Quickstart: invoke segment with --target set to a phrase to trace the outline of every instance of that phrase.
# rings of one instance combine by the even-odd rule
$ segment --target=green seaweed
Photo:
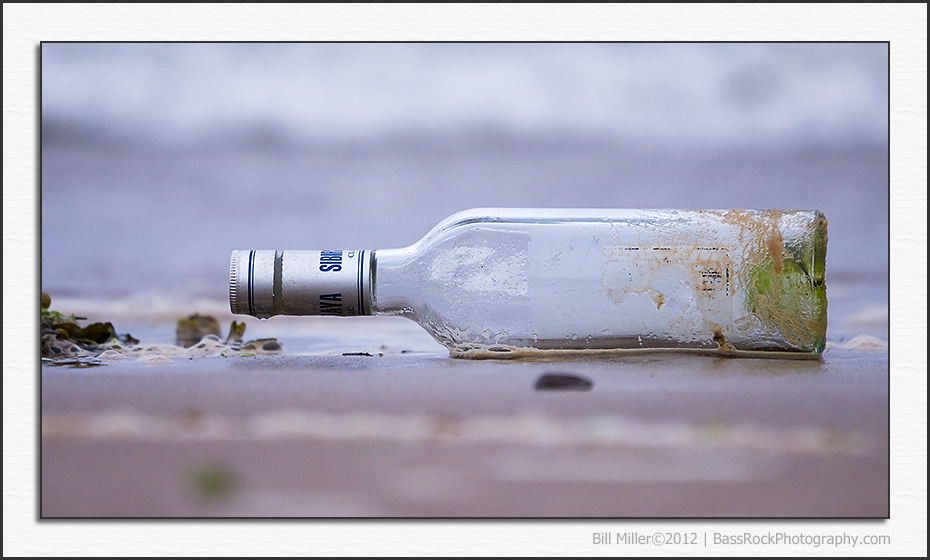
[[[824,350],[826,329],[826,288],[822,278],[814,278],[803,260],[795,258],[790,253],[777,264],[773,259],[766,259],[751,268],[749,275],[749,288],[747,292],[747,308],[768,327],[773,328],[789,343],[801,350],[819,354]]]
[[[247,342],[241,346],[241,350],[252,350],[254,351],[261,350],[269,352],[279,352],[282,348],[281,344],[274,338],[267,338],[265,339],[259,339]]]
[[[54,360],[56,364],[86,367],[86,363],[76,364],[75,359],[87,357],[80,355],[86,352],[96,353],[99,346],[112,341],[131,343],[139,342],[129,334],[118,335],[111,322],[95,323],[82,327],[79,322],[87,318],[68,315],[50,309],[51,297],[46,293],[42,293],[41,302],[41,323],[42,357]],[[101,365],[94,363],[90,365]]]
[[[226,344],[237,342],[242,343],[246,327],[245,323],[239,323],[235,320],[231,322],[229,333],[226,339]]]
[[[237,493],[241,484],[240,478],[232,469],[225,465],[213,463],[206,463],[193,466],[187,469],[186,473],[187,485],[190,492],[195,499],[202,502],[210,502],[214,503],[228,500]]]
[[[41,330],[42,363],[48,365],[63,365],[73,367],[90,367],[107,363],[96,358],[108,350],[140,355],[139,340],[127,333],[119,335],[111,322],[102,322],[81,326],[80,321],[87,319],[50,310],[51,297],[43,292],[41,300]],[[199,344],[205,337],[212,336],[219,342],[219,323],[213,316],[195,314],[178,319],[176,333],[178,347],[189,348],[196,345],[201,349],[206,344]],[[246,325],[233,320],[224,344],[240,355],[277,354],[283,351],[282,344],[273,338],[260,339],[242,343]],[[219,355],[224,357],[228,355],[225,351]]]
[[[193,346],[202,340],[205,336],[210,335],[220,336],[220,327],[218,322],[214,317],[195,313],[187,317],[178,319],[176,327],[176,345],[187,348]]]

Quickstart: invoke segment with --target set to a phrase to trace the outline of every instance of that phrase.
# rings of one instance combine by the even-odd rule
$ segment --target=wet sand
[[[305,355],[194,358],[158,363],[126,360],[95,368],[42,367],[42,517],[280,516],[339,517],[888,517],[888,352],[876,339],[859,339],[850,343],[831,343],[822,361],[727,359],[687,355],[649,355],[577,360],[460,360],[429,352],[385,348],[381,356]],[[542,374],[569,374],[590,381],[590,385],[536,388]],[[391,323],[372,323],[370,330],[391,330]]]

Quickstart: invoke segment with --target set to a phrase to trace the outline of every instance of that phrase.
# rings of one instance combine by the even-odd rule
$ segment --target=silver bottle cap
[[[370,314],[370,299],[371,251],[338,250],[310,251],[238,250],[232,252],[230,264],[230,309],[233,314],[247,314],[262,318],[278,315],[313,315],[350,316]]]

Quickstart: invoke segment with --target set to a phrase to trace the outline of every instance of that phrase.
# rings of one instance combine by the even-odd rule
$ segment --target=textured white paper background
[[[540,555],[694,555],[927,554],[926,193],[926,52],[926,5],[757,5],[575,6],[560,5],[448,6],[148,5],[3,5],[4,141],[4,349],[4,377],[4,555],[361,555]],[[828,522],[596,521],[294,521],[290,522],[144,521],[38,521],[38,406],[36,328],[38,241],[38,54],[40,41],[135,40],[376,40],[584,40],[588,41],[683,40],[785,40],[890,41],[891,45],[891,521]],[[700,534],[782,531],[797,533],[891,535],[891,545],[868,548],[750,547],[709,546],[696,549],[662,546],[599,547],[591,544],[594,532],[696,531]]]

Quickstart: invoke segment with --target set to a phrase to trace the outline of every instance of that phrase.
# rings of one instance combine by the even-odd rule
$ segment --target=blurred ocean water
[[[888,129],[888,52],[886,44],[403,44],[46,44],[42,48],[42,94],[43,126],[61,134],[97,134],[123,140],[153,140],[172,146],[298,144],[302,142],[356,144],[411,136],[445,140],[483,133],[552,142],[581,138],[601,138],[662,150],[686,146],[700,151],[731,147],[779,147],[885,145]]]
[[[226,298],[229,251],[242,248],[388,248],[412,244],[445,216],[469,207],[794,208],[822,210],[830,222],[827,273],[831,309],[881,326],[888,299],[888,44],[194,44],[44,43],[42,49],[41,288],[60,297],[102,299],[166,292],[179,300]]]

